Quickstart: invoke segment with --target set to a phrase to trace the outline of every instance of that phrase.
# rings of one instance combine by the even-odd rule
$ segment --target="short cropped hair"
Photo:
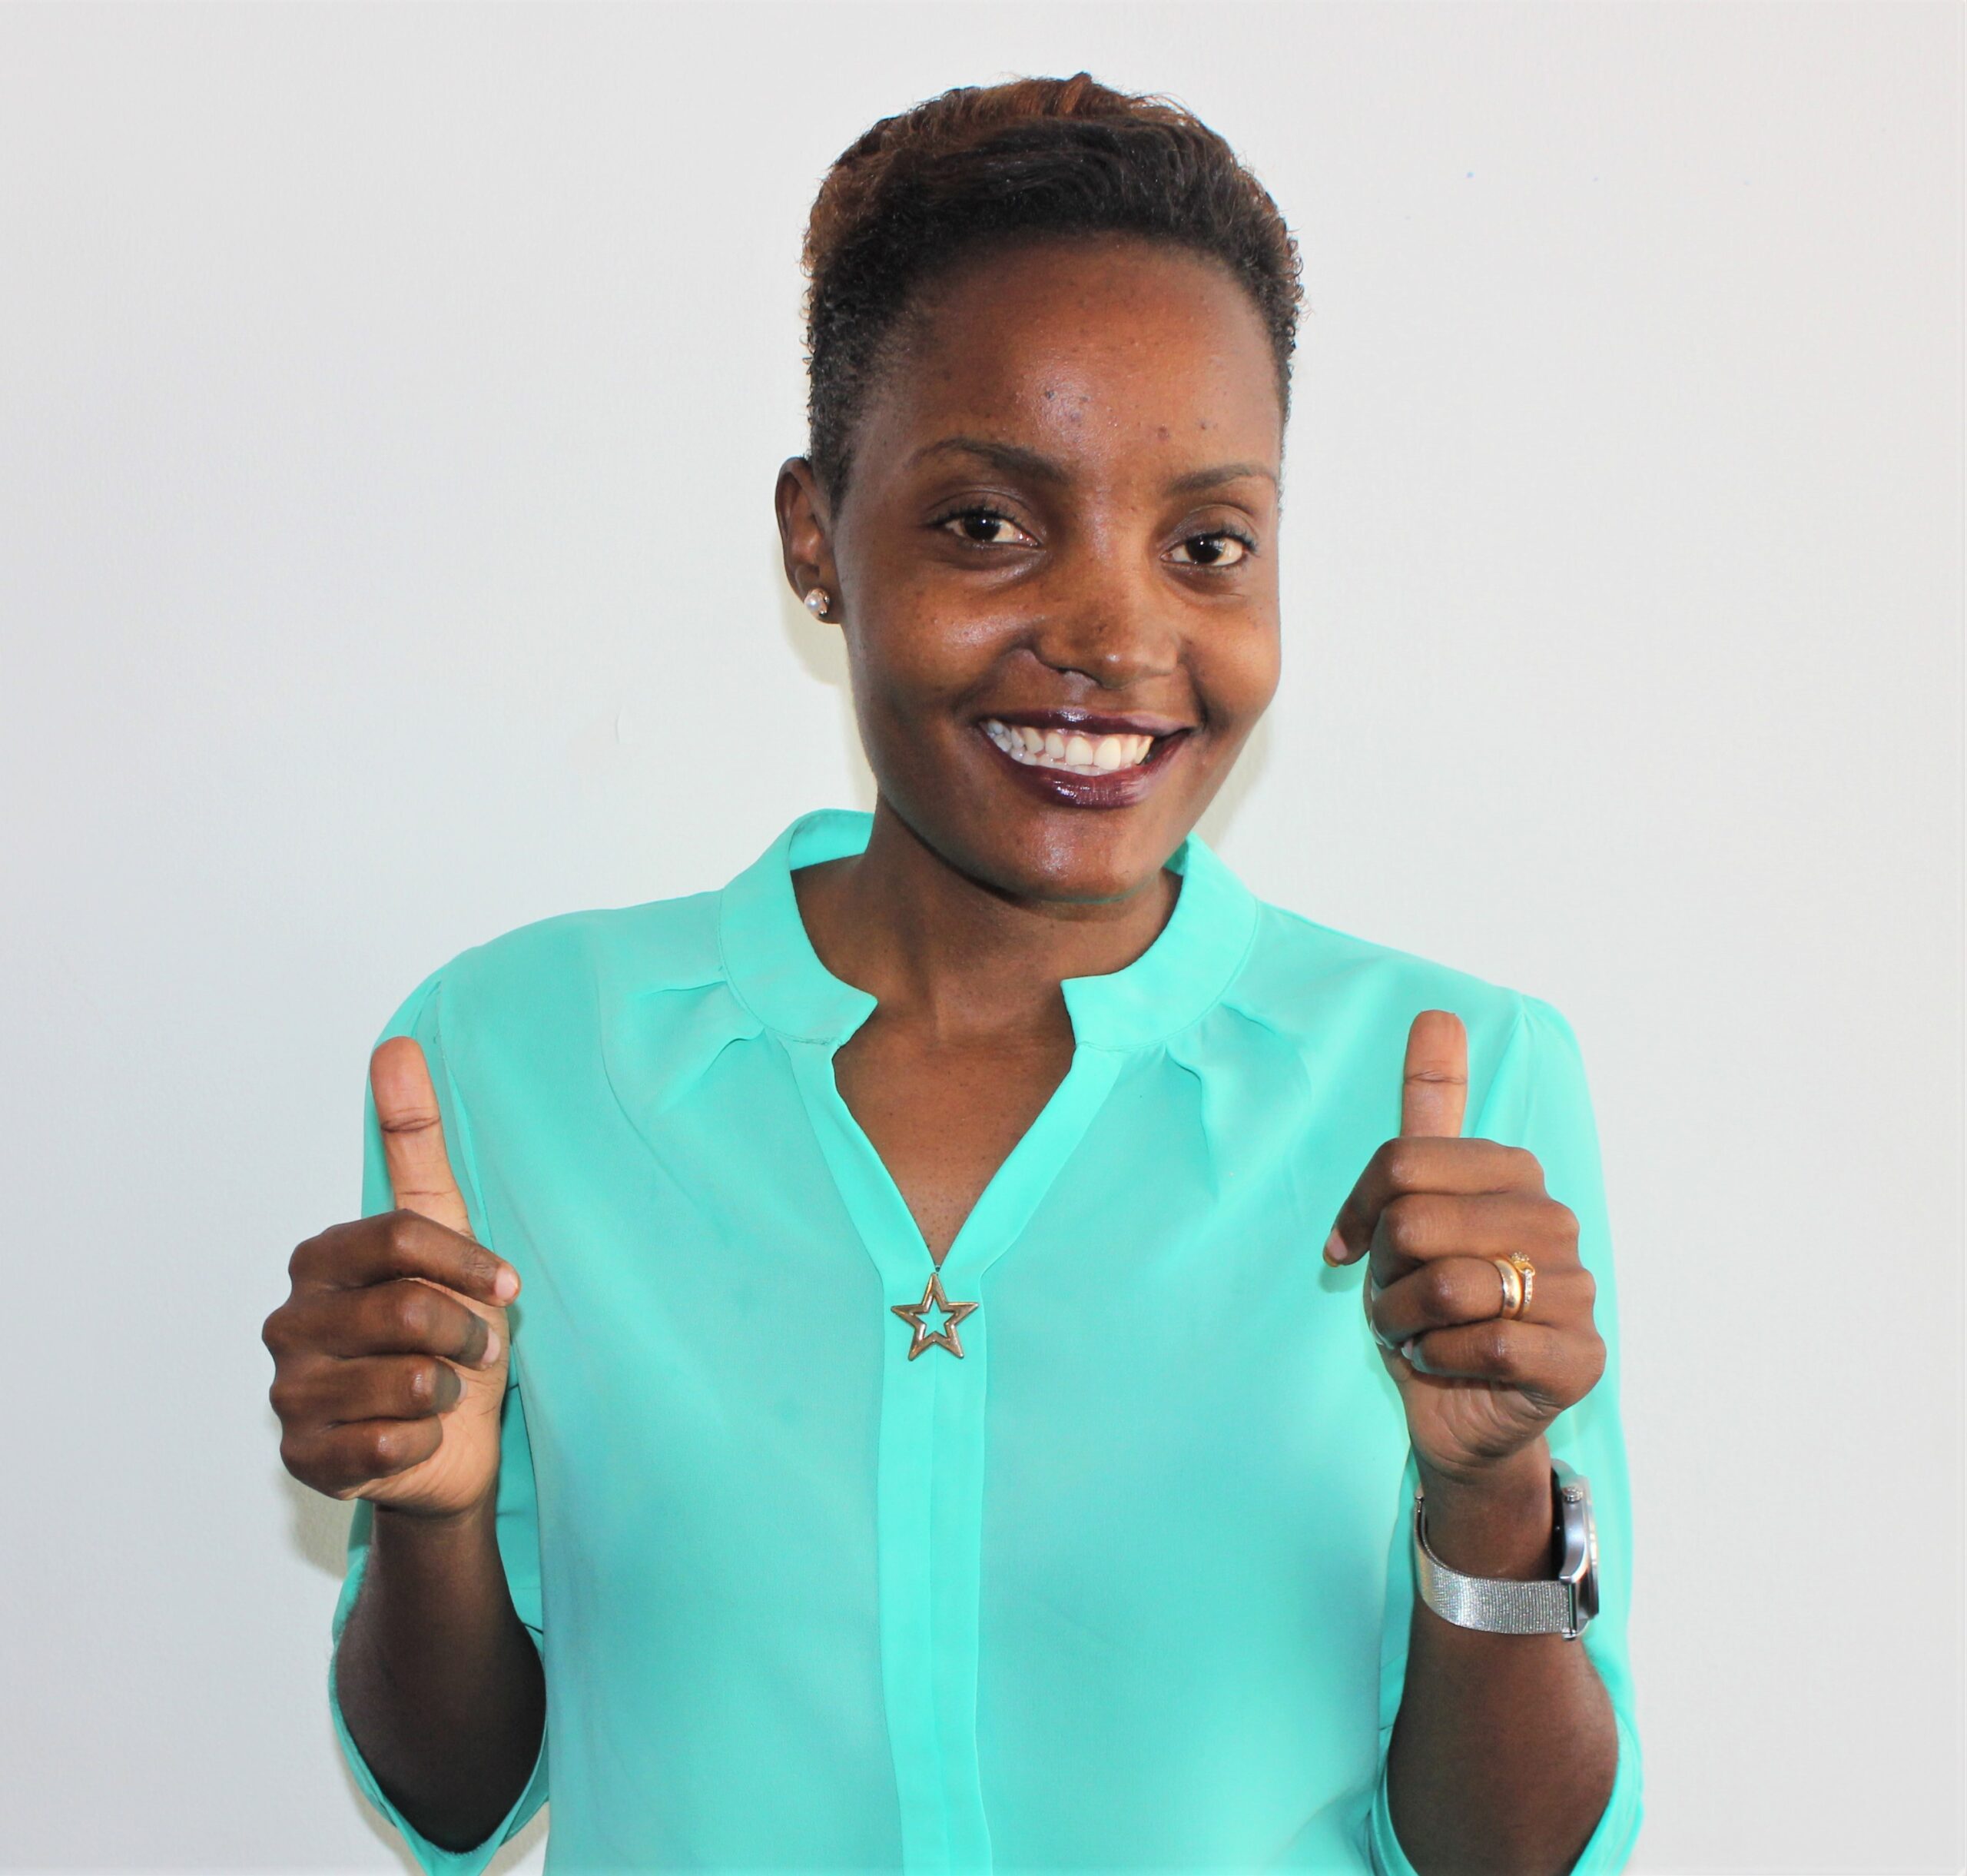
[[[1169,242],[1221,261],[1249,293],[1271,340],[1281,407],[1288,415],[1291,364],[1302,294],[1300,253],[1274,200],[1221,137],[1169,98],[1111,90],[1083,71],[1068,78],[1024,78],[986,87],[960,86],[876,123],[839,156],[827,173],[811,211],[804,243],[810,461],[830,501],[844,493],[856,427],[885,360],[884,353],[916,294],[977,247],[1027,236],[1127,233]]]

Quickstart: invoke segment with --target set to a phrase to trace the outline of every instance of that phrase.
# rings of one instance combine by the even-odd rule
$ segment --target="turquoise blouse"
[[[1412,1876],[1390,1824],[1383,1774],[1408,1652],[1413,1463],[1397,1393],[1372,1346],[1357,1294],[1363,1267],[1328,1268],[1320,1250],[1341,1202],[1398,1118],[1407,1028],[1423,1008],[1455,1011],[1469,1037],[1469,1133],[1528,1147],[1578,1219],[1610,1363],[1597,1387],[1553,1426],[1551,1446],[1591,1481],[1600,1547],[1603,1610],[1583,1639],[1617,1712],[1617,1785],[1577,1871],[1620,1869],[1640,1825],[1640,1768],[1626,1647],[1632,1549],[1610,1247],[1594,1120],[1575,1035],[1549,1003],[1262,904],[1193,835],[1171,862],[1183,885],[1162,934],[1126,968],[1063,984],[1076,1044],[1069,1073],[975,1205],[940,1270],[960,1356],[894,1312],[921,1303],[934,1266],[897,1189],[836,1090],[831,1061],[875,1004],[823,966],[799,918],[791,871],[864,848],[871,817],[826,810],[802,817],[722,891],[542,920],[465,951],[416,988],[384,1031],[423,1044],[476,1233],[519,1270],[497,1502],[497,1536],[515,1606],[544,1657],[546,1735],[529,1785],[483,1844],[449,1853],[420,1838],[377,1785],[329,1691],[335,1730],[355,1778],[425,1871],[469,1876],[551,1796],[548,1871],[1322,1870]],[[357,1501],[332,1632],[338,1639],[360,1585],[373,1508]],[[372,1102],[367,1115],[364,1215],[393,1204]]]

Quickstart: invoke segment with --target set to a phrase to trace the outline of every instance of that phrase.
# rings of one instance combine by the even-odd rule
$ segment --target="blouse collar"
[[[876,998],[832,975],[812,946],[799,911],[791,875],[800,868],[864,851],[874,818],[866,812],[828,809],[804,814],[786,828],[759,858],[731,882],[721,893],[720,932],[725,970],[735,993],[761,1023],[791,1038],[839,1045],[874,1011]],[[1114,973],[1065,979],[1061,986],[1078,1044],[1122,1050],[1151,1045],[1190,1026],[1216,1003],[1239,971],[1255,930],[1259,901],[1206,843],[1192,832],[1167,864],[1183,881],[1173,911],[1154,942],[1134,961]]]

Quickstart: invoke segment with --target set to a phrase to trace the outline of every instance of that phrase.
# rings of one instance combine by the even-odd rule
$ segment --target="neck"
[[[830,972],[877,998],[884,1024],[900,1021],[946,1038],[1070,1026],[1059,984],[1063,978],[1110,974],[1134,961],[1153,944],[1173,911],[1180,882],[1163,868],[1141,889],[1123,899],[1090,903],[1018,898],[964,873],[920,839],[882,799],[877,802],[868,844],[861,854],[798,870],[792,877],[802,918],[814,949]]]

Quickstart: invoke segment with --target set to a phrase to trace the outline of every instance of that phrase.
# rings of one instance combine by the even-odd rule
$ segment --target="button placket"
[[[840,1040],[789,1043],[797,1079],[835,1183],[879,1274],[890,1333],[884,1352],[877,1517],[882,1666],[907,1870],[988,1876],[992,1856],[976,1735],[986,1406],[991,1326],[985,1274],[1018,1238],[1111,1089],[1121,1064],[1116,1051],[1079,1047],[1066,1075],[979,1197],[938,1272],[948,1295],[979,1300],[964,1319],[961,1357],[937,1346],[912,1360],[913,1334],[896,1309],[920,1303],[925,1273],[936,1268],[900,1190],[838,1093],[831,1062]]]

